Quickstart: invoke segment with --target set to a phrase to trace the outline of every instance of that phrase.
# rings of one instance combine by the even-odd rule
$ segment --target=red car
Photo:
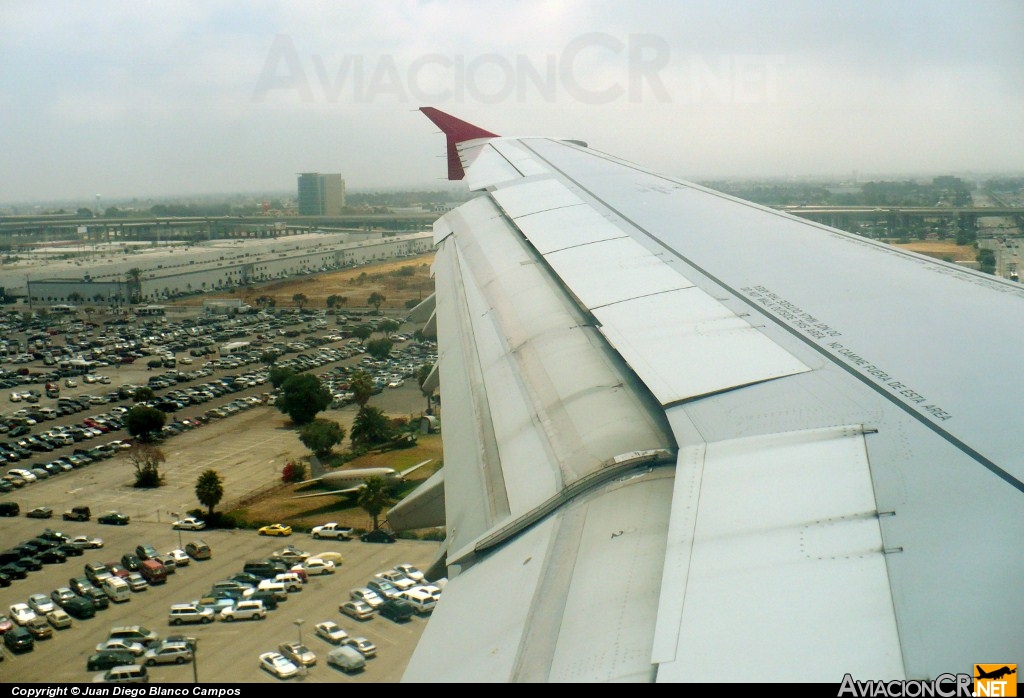
[[[116,576],[124,579],[128,578],[131,572],[126,567],[119,564],[113,563],[108,563],[107,565],[110,572]]]
[[[4,634],[10,630],[14,625],[13,621],[11,621],[9,617],[5,615],[0,615],[0,635]]]

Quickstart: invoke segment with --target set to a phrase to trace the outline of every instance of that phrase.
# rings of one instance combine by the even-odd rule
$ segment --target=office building
[[[298,177],[298,207],[300,215],[341,215],[345,202],[345,184],[340,174],[300,173]]]

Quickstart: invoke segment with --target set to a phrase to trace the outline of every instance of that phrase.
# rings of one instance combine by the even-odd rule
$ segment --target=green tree
[[[977,260],[979,262],[980,270],[985,273],[994,274],[996,267],[996,259],[994,251],[990,249],[982,249],[978,251]]]
[[[297,293],[292,296],[292,300],[294,304],[298,306],[299,310],[301,311],[304,305],[308,302],[308,298],[305,294],[301,293]]]
[[[295,425],[301,426],[307,424],[313,420],[319,412],[327,408],[332,403],[332,397],[328,389],[323,385],[318,377],[311,374],[304,373],[294,375],[285,380],[281,387],[282,393],[278,398],[275,404],[282,413],[287,414]]]
[[[297,374],[294,370],[288,367],[275,367],[270,369],[269,374],[269,379],[275,389],[281,387],[288,379]]]
[[[375,310],[379,311],[381,305],[387,300],[385,296],[377,291],[371,293],[367,300],[367,304],[373,306]]]
[[[393,342],[389,339],[383,338],[372,340],[366,343],[366,352],[374,358],[380,361],[387,359],[393,347]]]
[[[131,436],[143,442],[149,441],[162,429],[166,422],[166,414],[160,410],[144,405],[134,405],[125,415],[125,426]]]
[[[273,349],[267,349],[260,353],[260,361],[265,365],[271,366],[280,357],[280,353]]]
[[[353,336],[364,342],[373,334],[373,328],[366,324],[362,325],[359,325],[354,328],[352,332]]]
[[[353,395],[353,399],[361,408],[365,406],[373,394],[374,386],[372,378],[365,371],[356,371],[352,376],[349,382],[349,388]]]
[[[212,518],[215,507],[221,502],[224,492],[222,479],[217,471],[209,469],[201,474],[198,478],[195,487],[196,498],[202,505],[206,507],[210,518]]]
[[[377,476],[373,476],[366,479],[363,487],[359,493],[357,501],[358,505],[369,514],[372,520],[373,530],[379,529],[379,517],[383,510],[395,503],[390,487],[384,478]]]
[[[377,326],[377,330],[381,332],[386,337],[388,337],[400,327],[400,323],[392,319],[383,319]]]
[[[154,391],[147,386],[140,386],[134,390],[131,396],[133,403],[146,402],[154,399],[156,395]]]
[[[159,469],[160,465],[166,461],[166,457],[160,449],[150,444],[142,443],[133,446],[128,453],[127,458],[135,470],[135,488],[150,488],[159,487],[161,483]]]
[[[353,422],[350,434],[353,447],[358,448],[370,447],[386,443],[392,439],[392,431],[390,421],[380,409],[364,405],[358,412]]]
[[[299,434],[299,440],[319,458],[323,459],[330,455],[333,447],[341,443],[345,437],[345,430],[338,422],[318,418],[301,427]]]

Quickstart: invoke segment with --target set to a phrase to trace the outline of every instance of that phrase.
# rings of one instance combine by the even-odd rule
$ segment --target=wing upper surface
[[[440,383],[445,401],[445,488],[450,582],[406,675],[409,680],[585,681],[590,680],[726,680],[738,654],[766,680],[839,680],[847,670],[866,678],[928,677],[965,668],[978,657],[1024,652],[1010,609],[1024,610],[1015,582],[1024,572],[1020,541],[1021,439],[1013,405],[1024,378],[995,370],[1024,339],[1021,288],[674,180],[564,140],[493,138],[464,144],[468,183],[482,194],[435,224]],[[509,599],[493,624],[495,596]]]

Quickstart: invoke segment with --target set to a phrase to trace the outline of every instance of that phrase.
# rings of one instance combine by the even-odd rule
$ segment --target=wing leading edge
[[[1020,431],[999,428],[1009,406],[984,394],[990,378],[977,359],[1006,361],[1006,348],[1022,342],[1020,288],[658,175],[567,140],[499,138],[482,130],[445,129],[450,152],[479,196],[435,223],[439,374],[446,405],[444,490],[449,584],[405,675],[412,681],[700,681],[733,679],[738,656],[750,677],[780,681],[915,678],[966,670],[979,657],[1019,656],[1024,646],[1006,609],[1022,606],[1015,588],[1024,566],[1015,542],[1022,537]],[[984,569],[970,563],[978,554],[990,564]],[[968,617],[992,621],[965,628]]]

